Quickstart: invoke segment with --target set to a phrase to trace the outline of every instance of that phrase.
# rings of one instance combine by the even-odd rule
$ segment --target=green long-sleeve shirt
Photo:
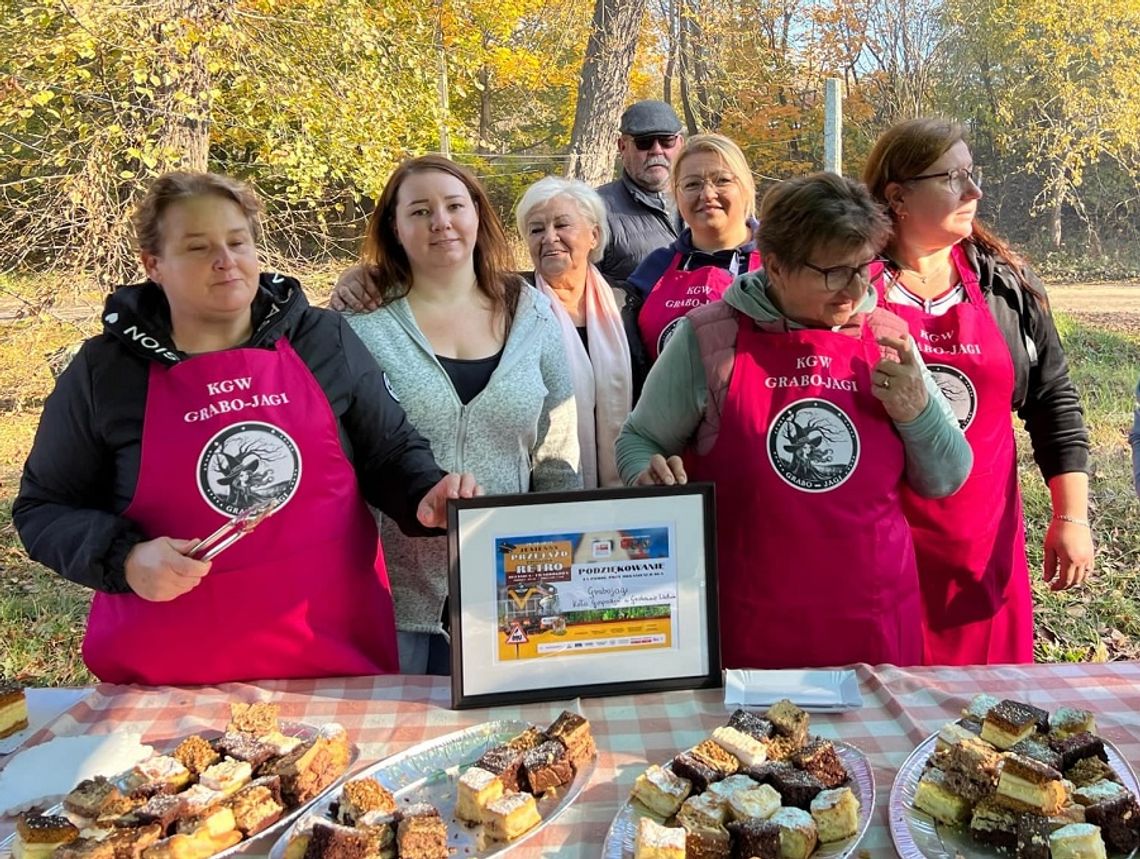
[[[687,318],[680,323],[650,372],[637,405],[626,422],[616,442],[617,467],[624,482],[632,483],[656,453],[666,456],[682,454],[704,416],[709,389],[696,335]],[[957,420],[917,350],[913,350],[930,397],[925,408],[913,422],[894,422],[904,444],[906,481],[920,495],[935,498],[949,496],[964,483],[972,466],[972,453]],[[765,272],[759,271],[739,277],[726,291],[723,301],[761,323],[783,320],[790,330],[804,327],[784,317],[770,299]],[[869,289],[857,311],[870,312],[877,304],[874,288]]]

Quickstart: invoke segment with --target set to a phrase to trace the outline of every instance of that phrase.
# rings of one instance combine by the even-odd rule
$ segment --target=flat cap
[[[682,126],[673,108],[666,102],[655,100],[638,101],[626,109],[621,117],[620,132],[635,137],[656,134],[676,134],[681,132]]]

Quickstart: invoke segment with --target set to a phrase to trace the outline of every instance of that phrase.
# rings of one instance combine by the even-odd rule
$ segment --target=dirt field
[[[1070,315],[1080,321],[1122,333],[1140,334],[1140,282],[1119,283],[1093,283],[1049,286],[1049,296],[1054,308]]]

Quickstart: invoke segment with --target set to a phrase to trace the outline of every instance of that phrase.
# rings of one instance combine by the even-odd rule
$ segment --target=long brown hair
[[[390,176],[367,225],[361,260],[380,292],[382,304],[387,304],[406,296],[412,286],[413,275],[407,255],[397,238],[394,227],[396,202],[400,188],[407,177],[414,174],[432,171],[445,173],[457,179],[466,187],[478,213],[478,225],[473,260],[478,289],[490,298],[497,313],[503,313],[508,331],[512,323],[522,285],[521,279],[513,274],[514,263],[504,228],[484,189],[476,177],[465,168],[442,156],[428,155],[403,161]]]
[[[886,208],[893,221],[897,218],[886,197],[886,188],[891,182],[902,183],[915,176],[921,175],[950,148],[960,142],[966,142],[964,129],[959,123],[937,118],[917,118],[896,123],[880,135],[867,159],[863,172],[863,180],[877,201]],[[1022,288],[1041,299],[1024,274],[1025,260],[1002,239],[975,217],[972,223],[971,241],[979,248],[1009,265]]]

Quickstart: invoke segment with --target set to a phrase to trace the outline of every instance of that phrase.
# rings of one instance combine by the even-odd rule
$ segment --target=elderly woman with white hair
[[[552,299],[569,359],[577,407],[583,481],[586,488],[623,485],[614,460],[614,443],[644,379],[645,360],[636,326],[640,299],[634,292],[610,285],[594,264],[601,259],[608,237],[604,203],[597,193],[581,181],[547,176],[526,189],[516,208],[516,223],[534,264],[533,284]]]

